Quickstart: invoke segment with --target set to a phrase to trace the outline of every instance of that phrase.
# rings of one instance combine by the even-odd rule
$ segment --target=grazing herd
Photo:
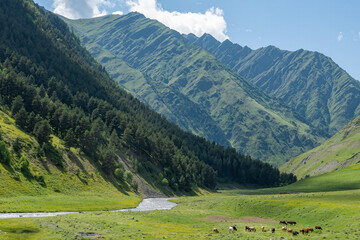
[[[284,226],[281,229],[281,230],[286,231],[294,235],[295,236],[299,234],[300,233],[304,234],[308,234],[315,231],[314,230],[312,227],[303,228],[299,229],[299,232],[291,228],[288,228]],[[278,223],[282,224],[294,226],[297,224],[295,221],[283,221],[283,220]],[[252,232],[256,232],[256,228],[252,226],[245,226],[245,231]],[[234,231],[238,231],[237,230],[236,226],[230,226],[229,228],[229,232],[234,233]],[[324,230],[319,226],[315,226],[315,230]],[[213,232],[215,233],[219,233],[219,231],[217,228],[213,228]],[[271,228],[269,229],[271,233],[275,233],[275,228]],[[262,232],[266,232],[264,225],[263,227],[262,225],[261,230]]]

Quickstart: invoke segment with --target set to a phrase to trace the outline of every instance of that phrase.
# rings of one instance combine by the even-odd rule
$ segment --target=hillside
[[[304,177],[307,175],[314,176],[341,169],[347,166],[356,164],[360,162],[360,117],[355,119],[355,120],[348,124],[338,133],[318,147],[293,159],[281,167],[282,171],[295,174],[299,179]]]
[[[221,43],[208,34],[204,34],[200,39],[193,35],[185,35],[190,41],[202,47],[219,59],[223,63],[234,71],[253,83],[271,96],[280,99],[292,107],[312,125],[326,132],[327,134],[332,135],[339,131],[343,126],[351,121],[356,117],[360,115],[360,82],[354,79],[342,69],[330,58],[318,52],[307,51],[302,49],[293,52],[281,50],[273,46],[270,46],[253,50],[246,46],[244,47],[227,40]]]
[[[240,152],[273,164],[278,165],[295,156],[318,145],[324,138],[305,123],[289,108],[280,102],[271,98],[260,90],[219,62],[216,58],[199,47],[191,43],[178,33],[155,21],[146,18],[142,15],[137,13],[131,13],[124,16],[108,16],[91,19],[85,19],[74,21],[64,19],[78,35],[83,43],[94,57],[98,60],[121,85],[155,110],[170,120],[187,130],[223,145],[230,145]],[[128,69],[127,74],[121,73],[120,69]]]
[[[39,7],[29,0],[6,0],[0,2],[0,94],[1,122],[0,156],[1,174],[0,191],[3,196],[24,194],[75,193],[83,189],[97,195],[108,191],[116,195],[141,194],[152,196],[160,193],[171,194],[182,194],[191,192],[201,188],[213,189],[216,185],[218,177],[244,184],[250,183],[266,186],[271,186],[295,181],[294,175],[280,174],[277,168],[237,153],[234,149],[226,148],[184,131],[156,113],[122,89],[80,44],[80,42],[63,21],[53,14]]]

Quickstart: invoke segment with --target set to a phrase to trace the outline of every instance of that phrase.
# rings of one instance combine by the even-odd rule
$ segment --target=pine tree
[[[15,123],[19,126],[24,129],[27,127],[28,115],[28,114],[24,107],[22,107],[17,113],[14,117],[15,119]]]
[[[40,143],[48,143],[50,140],[50,135],[52,134],[52,130],[50,125],[48,121],[47,120],[43,120],[35,124],[35,126],[33,132],[35,136],[39,142]]]
[[[24,109],[24,99],[19,95],[17,96],[16,96],[12,102],[12,106],[11,110],[13,115],[15,116],[23,107]]]

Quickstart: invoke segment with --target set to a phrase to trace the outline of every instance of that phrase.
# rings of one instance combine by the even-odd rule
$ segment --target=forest
[[[117,153],[129,149],[143,157],[134,163],[138,172],[146,171],[149,163],[163,171],[163,178],[173,190],[187,192],[196,186],[214,189],[219,179],[236,182],[240,184],[255,184],[261,186],[276,186],[288,184],[297,180],[293,174],[280,173],[278,169],[266,163],[241,154],[230,148],[226,148],[184,131],[155,112],[128,93],[112,80],[102,66],[98,64],[80,44],[78,39],[61,19],[28,0],[2,0],[0,4],[0,107],[11,113],[20,128],[36,137],[41,146],[38,154],[43,154],[50,150],[49,142],[52,133],[64,141],[66,146],[79,148],[90,158],[108,175],[114,175],[119,166]],[[5,155],[7,151],[3,141],[0,141],[0,156]],[[11,159],[6,158],[1,164],[11,164]],[[61,168],[62,163],[59,159],[55,164]]]

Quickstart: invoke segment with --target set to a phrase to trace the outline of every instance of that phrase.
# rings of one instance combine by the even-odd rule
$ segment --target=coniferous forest
[[[18,126],[24,131],[34,136],[41,145],[41,152],[52,151],[49,142],[52,133],[64,141],[66,146],[79,148],[100,167],[106,175],[114,175],[119,164],[116,153],[130,149],[143,159],[134,162],[139,172],[145,171],[150,164],[161,170],[165,179],[173,190],[190,191],[194,185],[214,189],[219,178],[243,184],[256,184],[262,186],[276,186],[297,181],[293,174],[280,173],[278,169],[268,164],[241,154],[230,148],[226,148],[186,132],[171,123],[122,89],[109,76],[102,66],[96,63],[63,21],[55,15],[39,7],[29,0],[1,0],[0,6],[0,104],[2,109],[10,111]],[[62,163],[60,158],[55,164],[61,167]],[[1,147],[2,154],[6,151],[6,147]],[[2,164],[12,164],[10,159]]]

